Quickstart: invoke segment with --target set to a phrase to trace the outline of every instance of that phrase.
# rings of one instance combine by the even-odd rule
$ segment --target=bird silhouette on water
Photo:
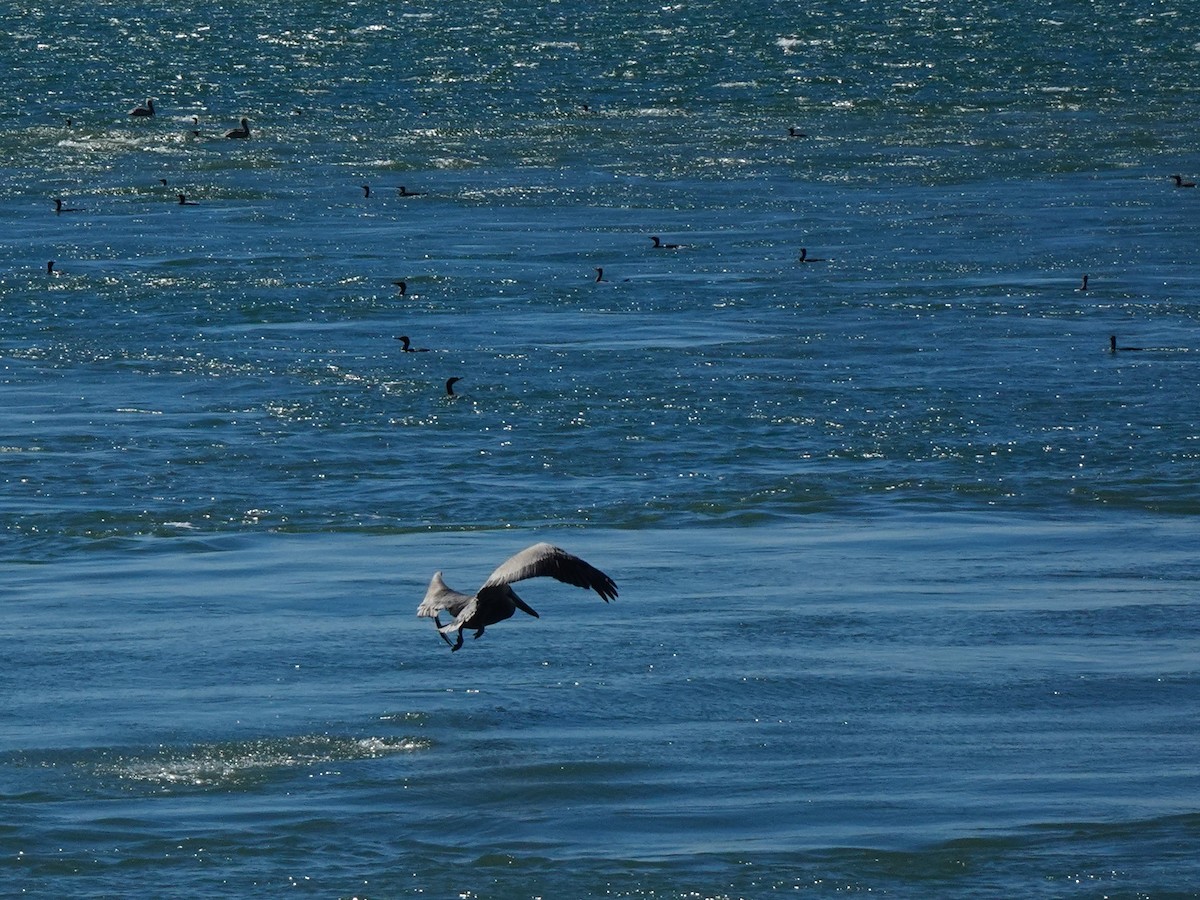
[[[460,377],[450,377],[445,383],[446,395],[450,397],[458,396],[455,393],[453,388],[454,384],[462,380]]]
[[[1176,175],[1171,176],[1175,182],[1175,186],[1178,188],[1194,188],[1197,184],[1194,182],[1185,182],[1181,175],[1176,174]]]
[[[540,615],[521,599],[510,586],[514,583],[531,578],[546,576],[577,587],[593,590],[606,602],[617,597],[617,586],[609,576],[578,557],[548,543],[538,543],[527,548],[508,559],[495,570],[473,596],[454,591],[445,584],[441,570],[434,573],[416,616],[432,618],[442,639],[456,652],[463,645],[463,630],[474,630],[476,640],[483,635],[486,627],[510,618],[518,609],[538,619]],[[450,623],[442,624],[440,615],[443,611],[455,617]],[[448,634],[455,634],[456,640],[452,643]]]
[[[1133,347],[1129,346],[1117,347],[1117,337],[1114,335],[1110,335],[1110,352],[1115,353],[1121,351],[1141,351],[1145,349],[1141,347]]]
[[[394,338],[402,342],[402,352],[429,352],[427,348],[417,348],[412,346],[410,337],[406,335],[402,335]]]
[[[247,118],[243,117],[240,121],[240,126],[226,132],[225,137],[231,139],[247,139],[251,136]]]

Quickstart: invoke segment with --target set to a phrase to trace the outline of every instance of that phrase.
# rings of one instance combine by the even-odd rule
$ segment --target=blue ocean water
[[[338,897],[758,897],[782,894],[1179,897],[1200,894],[1196,524],[1200,509],[1198,190],[1174,186],[1200,175],[1190,100],[1200,79],[1200,31],[1185,5],[1098,3],[1016,9],[1005,3],[629,4],[257,4],[233,0],[190,11],[151,1],[3,7],[0,155],[0,598],[0,892],[7,896],[256,895],[291,889]],[[612,575],[621,591],[613,604],[544,578],[520,587],[541,618],[504,621],[453,655],[415,610],[435,569],[456,589],[473,591],[505,557],[540,539],[561,545]],[[250,139],[224,138],[246,116]],[[155,117],[126,115],[149,97]]]

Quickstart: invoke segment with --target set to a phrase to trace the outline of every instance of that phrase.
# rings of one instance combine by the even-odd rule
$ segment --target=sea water
[[[1200,320],[1199,190],[1174,187],[1200,175],[1191,102],[1200,79],[1200,30],[1185,4],[746,3],[276,4],[230,0],[189,10],[149,1],[5,5],[0,106],[0,598],[0,893],[6,896],[269,896],[290,889],[325,897],[749,897],[799,895],[1171,897],[1200,893],[1198,586]],[[416,610],[432,572],[471,592],[509,555],[541,539],[566,547],[616,579],[615,603],[544,578],[517,586],[540,619],[517,614],[453,654]],[[223,137],[247,117],[249,140]],[[150,97],[155,117],[126,115]]]

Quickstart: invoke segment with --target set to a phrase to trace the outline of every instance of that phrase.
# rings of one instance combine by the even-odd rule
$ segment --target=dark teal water
[[[1196,190],[1173,186],[1200,173],[1189,103],[1198,80],[1200,31],[1185,7],[852,4],[403,6],[366,2],[283,9],[236,1],[183,12],[158,3],[5,6],[0,107],[0,603],[0,893],[57,896],[273,894],[290,887],[321,896],[756,897],[787,894],[1193,897],[1197,888],[1197,537],[1200,350]],[[414,613],[433,571],[472,591],[503,558],[540,539],[557,542],[613,575],[622,594],[612,605],[546,579],[521,589],[542,618],[505,621],[454,655]],[[151,96],[156,117],[125,115]],[[245,116],[250,139],[223,138]]]

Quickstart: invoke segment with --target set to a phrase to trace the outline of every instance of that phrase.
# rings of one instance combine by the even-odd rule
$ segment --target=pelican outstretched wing
[[[417,617],[436,617],[438,613],[444,610],[457,618],[462,611],[472,602],[474,598],[448,588],[442,578],[440,570],[433,575],[424,598],[417,610]]]
[[[496,569],[480,589],[480,595],[487,589],[536,577],[548,576],[570,585],[593,590],[606,602],[617,597],[617,587],[609,576],[581,559],[549,543],[539,543],[529,547],[513,556]]]

